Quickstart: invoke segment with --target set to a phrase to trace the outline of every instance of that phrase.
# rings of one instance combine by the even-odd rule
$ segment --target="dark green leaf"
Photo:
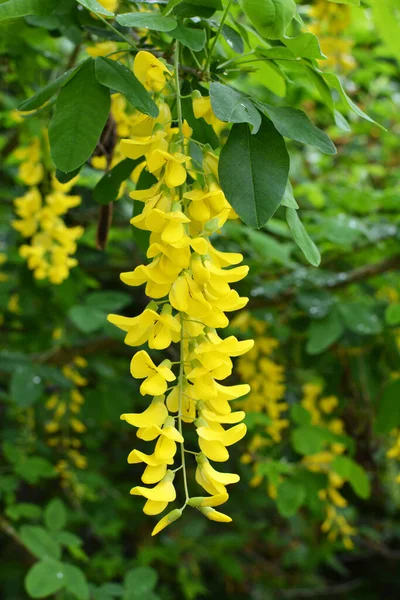
[[[15,466],[15,472],[24,480],[32,484],[36,484],[41,478],[54,478],[57,474],[52,464],[45,458],[38,456],[34,456],[26,458]]]
[[[145,28],[152,30],[164,32],[171,32],[177,25],[176,19],[170,16],[165,16],[157,12],[132,12],[130,13],[126,13],[117,16],[117,22],[121,25],[126,27]]]
[[[78,600],[89,600],[90,596],[90,592],[86,577],[82,570],[75,566],[70,564],[64,563],[63,568],[65,576],[65,586],[68,591]]]
[[[73,171],[66,173],[63,172],[58,169],[56,171],[56,177],[59,182],[64,184],[67,183],[73,179],[80,171],[81,167],[79,167]]]
[[[397,380],[390,381],[385,387],[381,398],[378,405],[377,415],[374,427],[377,434],[387,434],[400,425],[400,379],[395,379]]]
[[[234,29],[231,26],[224,24],[222,30],[222,34],[228,44],[233,51],[239,54],[244,54],[244,43],[242,38],[240,34]]]
[[[62,529],[65,525],[67,520],[67,515],[64,503],[58,498],[53,498],[45,508],[44,517],[45,526],[52,530],[58,530]]]
[[[344,331],[344,327],[337,311],[333,310],[329,315],[322,319],[312,321],[308,334],[308,340],[306,348],[308,354],[314,355],[319,354],[325,350],[340,338]]]
[[[93,191],[93,197],[97,203],[105,205],[115,201],[118,198],[121,185],[131,174],[136,165],[142,160],[142,158],[137,161],[129,159],[124,159],[103,176],[96,185]]]
[[[21,408],[26,408],[34,404],[39,399],[43,392],[43,384],[42,379],[38,374],[36,369],[32,366],[21,366],[14,371],[11,380],[11,385],[10,389],[12,401]]]
[[[300,219],[296,210],[292,208],[286,208],[286,218],[293,235],[294,240],[302,251],[307,260],[314,266],[319,266],[321,258],[318,248],[309,236],[300,220]]]
[[[180,42],[185,46],[189,48],[195,52],[199,52],[204,48],[206,41],[206,37],[205,30],[201,29],[197,29],[186,27],[180,23],[178,23],[175,29],[169,33],[172,37]]]
[[[25,579],[25,588],[30,597],[35,598],[44,598],[56,593],[58,591],[64,587],[65,581],[64,566],[56,560],[49,559],[47,560],[41,561],[32,566]]]
[[[110,97],[109,90],[99,84],[95,76],[94,61],[88,60],[73,78],[61,90],[57,99],[55,113],[49,127],[49,137],[52,157],[57,168],[66,173],[73,171],[82,165],[92,154],[95,149],[109,114],[110,104]]]
[[[279,107],[256,102],[257,104],[270,119],[274,124],[275,128],[285,137],[316,147],[323,152],[327,154],[336,154],[336,150],[335,146],[328,136],[321,130],[314,125],[303,111],[289,107]]]
[[[157,106],[149,94],[144,87],[135,76],[133,72],[123,65],[116,61],[99,56],[96,60],[96,77],[99,83],[125,95],[128,101],[136,108],[140,111],[153,117],[157,117],[159,112]]]
[[[261,127],[257,134],[252,135],[247,124],[234,124],[232,128],[227,141],[221,152],[219,164],[219,173],[221,185],[228,200],[243,221],[249,226],[259,228],[265,225],[278,208],[284,195],[288,179],[289,167],[289,158],[284,140],[269,120],[263,117]]]
[[[96,0],[77,0],[80,4],[92,12],[95,13],[108,17],[115,17],[114,13],[110,11],[105,8]]]
[[[124,578],[124,600],[132,600],[137,598],[138,600],[142,598],[147,594],[153,591],[157,583],[158,577],[157,572],[150,567],[142,566],[133,569],[127,572]]]
[[[254,106],[252,102],[242,93],[222,84],[213,81],[210,85],[210,96],[213,113],[222,121],[236,123],[249,123],[252,127],[252,133],[255,134],[258,132],[261,125],[261,114]]]
[[[309,425],[302,425],[293,431],[291,438],[292,438],[292,443],[294,450],[300,454],[306,455],[315,454],[323,450],[327,443],[339,441],[339,437],[326,428]]]
[[[121,310],[131,303],[132,300],[131,295],[125,292],[113,291],[95,291],[86,296],[85,301],[85,305],[107,312],[112,312]]]
[[[59,89],[69,81],[83,65],[85,61],[75,67],[69,70],[49,84],[40,90],[32,97],[22,102],[18,105],[18,110],[23,111],[30,111],[40,107],[52,97],[55,93]]]
[[[359,497],[365,499],[370,496],[370,483],[367,475],[365,471],[362,467],[347,456],[337,456],[332,463],[332,470],[336,472],[341,477],[348,480],[354,491]]]
[[[23,543],[33,555],[40,559],[47,558],[54,558],[59,559],[61,555],[61,549],[59,544],[52,539],[46,530],[40,527],[31,525],[24,525],[20,530],[19,534]]]
[[[358,302],[350,302],[348,303],[343,303],[339,305],[339,309],[345,324],[351,331],[360,335],[374,335],[379,334],[382,330],[382,324],[375,313],[373,308],[365,304]]]
[[[287,479],[278,486],[276,502],[279,513],[286,518],[293,516],[304,503],[306,496],[306,490],[303,485],[299,482]]]
[[[57,0],[8,0],[0,5],[0,21],[22,17],[29,15],[45,16],[51,13],[57,5]]]

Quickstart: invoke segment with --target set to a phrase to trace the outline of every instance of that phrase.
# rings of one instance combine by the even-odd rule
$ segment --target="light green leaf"
[[[339,78],[335,74],[331,73],[327,73],[321,72],[322,76],[325,80],[327,84],[338,92],[344,104],[356,114],[360,117],[376,125],[384,130],[386,129],[369,116],[352,101],[346,93],[343,87]]]
[[[284,196],[282,201],[282,205],[288,208],[291,208],[297,210],[299,209],[299,206],[296,201],[293,194],[293,189],[291,184],[289,180],[288,180]]]
[[[44,598],[56,593],[64,587],[65,581],[64,567],[62,563],[52,559],[41,561],[32,566],[25,579],[25,588],[30,597],[35,598]]]
[[[49,558],[54,558],[59,559],[61,556],[61,549],[59,544],[51,538],[48,532],[44,529],[38,526],[30,525],[23,525],[19,531],[19,535],[23,543],[33,555],[40,559]]]
[[[296,210],[292,208],[286,208],[286,220],[292,232],[294,240],[302,251],[307,260],[314,266],[319,266],[321,259],[320,253],[317,247],[308,234],[300,220],[300,219]]]
[[[32,366],[19,366],[12,374],[10,390],[12,400],[18,407],[25,408],[31,406],[39,399],[43,392],[43,383],[42,378],[38,375],[37,370]]]
[[[90,596],[90,592],[86,577],[82,570],[75,566],[63,562],[63,568],[65,576],[65,586],[68,591],[78,600],[89,600]]]
[[[263,0],[263,3],[258,0],[242,0],[242,7],[247,16],[259,34],[268,39],[279,39],[283,37],[289,24],[296,12],[296,3],[292,0]]]
[[[276,129],[285,137],[316,147],[323,152],[327,154],[336,154],[336,150],[335,146],[328,136],[311,122],[308,117],[303,111],[289,107],[279,107],[257,102],[256,104],[272,121]]]
[[[384,389],[378,405],[376,420],[374,426],[376,433],[381,434],[387,434],[400,425],[400,379],[392,380],[386,385]]]
[[[248,228],[246,229],[246,233],[250,242],[252,250],[258,253],[261,258],[263,263],[276,262],[288,266],[288,267],[293,266],[293,262],[289,257],[294,246],[290,243],[284,243],[280,240],[279,242],[273,237],[263,231],[259,231]]]
[[[326,428],[310,425],[303,425],[293,430],[291,437],[293,447],[296,452],[303,455],[315,454],[323,450],[327,443],[338,442],[341,438]]]
[[[36,484],[41,478],[54,478],[57,474],[52,464],[45,458],[38,456],[32,456],[26,458],[17,464],[15,466],[15,472],[24,480],[31,484]]]
[[[385,319],[387,324],[390,325],[398,325],[400,322],[400,304],[392,304],[387,307],[385,313]]]
[[[30,15],[46,16],[50,14],[58,4],[58,0],[8,0],[0,5],[0,22],[5,20],[23,17]]]
[[[319,93],[324,104],[333,112],[334,108],[333,100],[331,91],[329,87],[324,79],[321,74],[312,68],[306,65],[306,72],[312,82],[316,88]]]
[[[66,84],[76,73],[83,65],[85,61],[84,61],[68,71],[40,90],[32,97],[22,102],[18,105],[18,110],[23,111],[30,111],[39,108],[53,96],[59,88]]]
[[[313,355],[320,354],[328,348],[340,338],[344,332],[344,327],[337,311],[334,309],[329,315],[322,319],[314,320],[311,323],[308,334],[308,340],[306,348],[308,354]]]
[[[106,322],[106,314],[104,311],[88,306],[76,305],[69,310],[68,315],[73,324],[81,331],[85,333],[91,333],[105,326]]]
[[[195,52],[200,52],[204,48],[206,41],[206,35],[204,29],[196,29],[183,26],[181,23],[178,23],[175,29],[168,33],[175,39],[176,39],[184,45]]]
[[[97,57],[95,63],[96,67],[95,72],[97,80],[100,84],[119,92],[125,95],[128,101],[141,112],[149,115],[152,117],[157,117],[159,112],[157,106],[149,94],[130,69],[116,61],[102,57]]]
[[[79,537],[72,533],[67,531],[54,531],[53,536],[55,540],[63,546],[70,547],[77,547],[81,546],[83,542]]]
[[[96,13],[107,17],[114,17],[115,15],[114,13],[110,11],[105,8],[96,0],[77,0],[78,3],[92,12],[96,14]]]
[[[354,491],[360,498],[367,499],[370,495],[370,483],[367,475],[365,471],[362,467],[347,456],[337,456],[332,463],[332,470],[338,474],[341,477],[348,480]]]
[[[276,502],[279,513],[286,518],[293,516],[304,503],[306,496],[306,488],[299,482],[287,479],[280,484],[277,490],[277,495]]]
[[[58,498],[55,498],[49,502],[45,509],[44,514],[44,521],[46,526],[51,530],[61,530],[65,526],[67,519],[67,515],[64,503]]]
[[[142,566],[133,569],[127,572],[124,578],[124,593],[123,600],[139,600],[154,590],[158,580],[158,576],[156,571],[150,567]]]
[[[213,81],[210,85],[210,96],[213,113],[223,122],[242,123],[249,123],[252,127],[252,133],[255,134],[258,132],[261,125],[261,117],[260,113],[254,106],[250,99],[242,93],[232,88]]]
[[[359,6],[360,4],[360,0],[328,0],[328,1],[340,4],[346,4],[350,5]]]
[[[379,33],[383,40],[386,47],[395,58],[400,62],[400,3],[396,0],[380,0],[371,3],[373,18]]]
[[[289,167],[289,158],[284,140],[269,120],[263,117],[260,130],[253,136],[247,124],[234,124],[232,128],[227,141],[220,154],[219,169],[221,185],[228,200],[243,221],[249,226],[259,228],[265,225],[279,207],[285,192],[288,179]]]
[[[110,95],[109,90],[99,84],[95,76],[94,61],[88,60],[77,73],[61,90],[56,103],[56,109],[49,128],[49,137],[52,157],[57,168],[66,173],[70,172],[79,167],[90,157],[95,149],[108,117],[110,108]]]
[[[161,13],[155,12],[132,12],[130,13],[125,13],[117,16],[117,22],[121,25],[127,27],[144,28],[157,31],[166,32],[170,32],[176,27],[177,23],[176,19],[174,17],[162,15]]]
[[[320,45],[317,37],[313,33],[306,32],[294,37],[285,37],[283,41],[287,48],[289,48],[294,55],[302,58],[321,59],[325,59],[326,57],[321,51]]]

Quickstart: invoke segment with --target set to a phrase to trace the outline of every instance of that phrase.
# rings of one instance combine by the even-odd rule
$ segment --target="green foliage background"
[[[278,42],[267,43],[245,28],[244,14],[236,3],[215,53],[216,64],[236,59],[242,66],[229,72],[229,84],[255,99],[289,143],[291,181],[300,216],[314,245],[297,220],[291,195],[262,229],[255,230],[238,221],[228,223],[219,238],[220,249],[243,252],[251,270],[240,291],[249,297],[252,316],[268,324],[268,334],[280,341],[275,360],[284,367],[290,426],[280,442],[265,449],[260,460],[266,473],[281,473],[302,489],[281,489],[276,500],[267,493],[266,482],[251,488],[252,467],[240,460],[255,433],[264,434],[265,423],[249,419],[250,432],[233,454],[231,467],[242,475],[229,500],[232,525],[211,524],[193,510],[155,539],[150,538],[152,525],[128,490],[138,478],[136,466],[127,465],[126,456],[134,446],[132,432],[119,421],[119,414],[146,407],[128,368],[131,352],[105,317],[108,311],[136,315],[146,302],[141,290],[132,294],[119,282],[119,274],[143,262],[143,239],[133,237],[129,225],[133,205],[126,192],[116,203],[106,250],[96,249],[96,232],[99,208],[118,187],[96,186],[103,174],[88,163],[83,166],[76,191],[83,203],[69,213],[70,224],[86,228],[77,252],[79,264],[60,286],[35,280],[17,251],[22,239],[9,223],[15,218],[12,201],[27,189],[18,178],[14,150],[47,131],[55,100],[51,95],[23,107],[36,113],[17,119],[15,107],[86,57],[85,48],[102,40],[121,41],[103,22],[71,1],[53,4],[31,0],[21,18],[5,21],[1,30],[1,118],[0,250],[8,256],[1,268],[8,278],[0,283],[1,340],[0,371],[1,450],[0,482],[1,596],[6,600],[51,596],[58,599],[133,600],[224,598],[236,599],[303,598],[397,598],[399,593],[400,489],[398,462],[386,454],[396,439],[400,418],[398,390],[400,305],[399,182],[400,28],[393,17],[396,1],[351,3],[351,23],[336,37],[339,54],[341,38],[353,41],[354,67],[349,71],[338,61],[333,67],[351,100],[371,117],[363,120],[338,89],[336,77],[316,73],[319,49],[310,43],[305,49],[287,48],[315,66],[311,79],[285,66]],[[321,507],[314,501],[325,482],[305,475],[299,466],[303,457],[330,443],[327,430],[307,429],[307,418],[298,409],[306,383],[321,383],[325,395],[339,398],[338,415],[344,423],[348,455],[360,468],[344,487],[346,517],[357,530],[352,551],[321,533]],[[47,400],[54,393],[66,393],[72,385],[61,369],[79,355],[88,361],[81,419],[88,429],[81,436],[87,468],[74,470],[74,487],[62,487],[53,450],[46,443]],[[91,156],[90,137],[98,139],[108,114],[107,98],[81,98],[78,85],[76,99],[88,113],[99,112],[99,131],[83,130],[74,155],[52,156],[61,170],[73,171]],[[315,147],[331,143],[319,134],[303,145],[304,134],[288,135],[288,117],[275,107],[299,108],[334,141],[338,154],[322,153]],[[203,13],[202,28],[215,33],[221,13]],[[152,42],[166,52],[170,42],[160,33],[152,33]],[[240,55],[257,45],[259,62],[246,62]],[[58,139],[64,123],[53,121],[49,136]],[[309,4],[298,3],[299,12],[308,24]],[[87,62],[82,68],[82,87],[93,65]],[[134,3],[121,2],[119,12],[129,11]],[[6,18],[7,2],[0,4],[0,18]],[[241,119],[234,128],[245,128],[251,120]],[[123,180],[132,168],[128,163],[120,176]],[[53,331],[62,328],[62,336],[55,340]],[[187,65],[196,69],[188,50]],[[93,10],[97,2],[80,2]],[[119,20],[117,31],[129,32]],[[221,90],[213,83],[216,99]]]

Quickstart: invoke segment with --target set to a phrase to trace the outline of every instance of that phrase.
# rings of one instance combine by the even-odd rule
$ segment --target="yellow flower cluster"
[[[27,260],[28,268],[33,270],[35,279],[47,279],[54,284],[60,284],[68,277],[70,269],[77,265],[77,260],[72,257],[77,247],[76,243],[83,233],[83,228],[79,226],[73,227],[67,227],[61,217],[71,208],[78,206],[81,202],[80,196],[67,194],[75,183],[76,179],[72,180],[66,184],[61,184],[53,175],[51,185],[52,191],[43,197],[41,193],[37,187],[33,187],[22,196],[14,200],[15,211],[19,219],[12,221],[12,226],[25,238],[31,238],[30,244],[23,244],[19,251],[20,255]]]
[[[327,56],[327,60],[320,61],[321,67],[336,68],[340,68],[345,72],[350,71],[357,65],[351,53],[354,43],[352,39],[344,39],[340,37],[348,28],[351,23],[351,8],[347,5],[333,3],[326,0],[318,0],[311,8],[309,14],[314,19],[313,23],[308,25],[308,30],[316,35],[319,39],[322,52]]]
[[[229,285],[246,277],[248,266],[236,266],[244,259],[240,254],[217,251],[209,237],[221,228],[228,218],[236,218],[219,185],[217,171],[218,157],[209,153],[204,154],[204,171],[193,184],[186,183],[192,160],[185,154],[186,142],[192,130],[181,118],[178,72],[175,76],[179,127],[172,127],[170,111],[161,96],[171,72],[162,62],[147,52],[141,51],[135,57],[134,72],[145,87],[156,95],[160,110],[158,120],[138,113],[136,134],[120,143],[123,154],[132,159],[143,157],[143,166],[158,180],[150,189],[131,192],[131,198],[144,204],[143,211],[130,221],[135,227],[151,232],[147,256],[151,263],[138,266],[134,271],[120,274],[122,281],[129,286],[146,286],[146,295],[153,299],[141,314],[132,318],[109,314],[108,320],[126,332],[125,344],[138,347],[146,343],[151,350],[165,350],[172,343],[179,344],[178,348],[171,348],[170,355],[177,354],[175,362],[166,359],[157,365],[145,350],[139,350],[131,360],[131,375],[141,380],[140,393],[152,397],[149,407],[142,413],[123,414],[121,418],[137,428],[138,439],[156,443],[151,455],[135,449],[129,454],[128,463],[144,463],[143,483],[155,487],[135,486],[130,493],[145,497],[144,513],[158,515],[176,498],[174,479],[177,472],[182,469],[185,499],[182,507],[171,511],[154,527],[153,536],[179,517],[187,504],[195,507],[211,520],[229,522],[231,518],[213,509],[228,500],[226,486],[239,480],[239,475],[218,472],[209,461],[223,462],[229,459],[228,447],[240,440],[246,434],[243,411],[231,412],[230,401],[249,393],[249,385],[224,386],[220,382],[232,373],[232,357],[242,355],[252,347],[254,341],[238,341],[235,337],[221,338],[215,329],[227,327],[229,322],[225,313],[243,308],[249,299],[240,297]],[[196,481],[210,496],[190,497],[185,462],[187,452],[196,457]],[[183,423],[194,426],[197,433],[199,450],[186,450]],[[181,465],[172,470],[178,445],[181,451]]]
[[[86,425],[78,418],[85,400],[80,389],[88,384],[88,380],[78,370],[87,367],[87,362],[84,357],[76,356],[71,364],[67,364],[62,367],[62,372],[65,378],[72,382],[73,387],[66,392],[52,394],[46,403],[46,409],[51,413],[51,417],[45,424],[45,431],[51,436],[47,440],[47,444],[58,451],[62,457],[57,462],[55,466],[61,477],[61,485],[65,487],[72,487],[76,492],[80,489],[73,469],[86,469],[87,465],[86,457],[81,452],[82,443],[79,436],[86,432]]]
[[[347,481],[332,470],[332,464],[335,458],[345,452],[345,445],[336,442],[330,444],[326,450],[304,457],[302,463],[309,471],[326,474],[328,482],[326,489],[321,489],[319,493],[320,499],[325,502],[326,518],[320,529],[329,536],[327,536],[330,541],[334,541],[340,537],[344,546],[349,550],[354,547],[352,536],[356,535],[356,529],[349,525],[344,515],[339,511],[347,506],[347,501],[339,491]],[[344,434],[344,424],[342,420],[336,417],[328,418],[338,406],[339,402],[336,396],[321,397],[322,391],[322,385],[310,383],[303,386],[303,397],[300,405],[307,410],[311,417],[311,423],[328,429],[335,434]]]
[[[254,347],[244,356],[239,359],[237,369],[243,380],[249,382],[252,391],[240,405],[246,412],[254,412],[265,413],[272,421],[265,429],[271,439],[266,441],[266,445],[279,443],[282,438],[282,431],[288,427],[289,422],[286,418],[282,418],[282,413],[287,412],[288,405],[283,400],[286,388],[284,381],[284,366],[278,364],[272,360],[272,356],[279,343],[277,339],[267,336],[268,324],[251,316],[249,312],[243,312],[232,321],[232,326],[237,328],[244,332],[251,331],[255,338]]]
[[[18,177],[26,186],[36,186],[42,182],[45,172],[43,165],[42,143],[39,137],[34,137],[28,145],[19,147],[14,151],[13,156],[20,164],[18,170]]]

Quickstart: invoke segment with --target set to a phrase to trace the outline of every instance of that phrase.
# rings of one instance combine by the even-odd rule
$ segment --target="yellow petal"
[[[162,518],[156,525],[153,530],[151,535],[153,536],[157,534],[170,524],[178,519],[179,519],[182,514],[182,510],[180,509],[175,509],[169,513]]]
[[[222,522],[230,522],[233,520],[229,516],[219,512],[210,507],[201,507],[200,510],[207,518],[213,521]]]

